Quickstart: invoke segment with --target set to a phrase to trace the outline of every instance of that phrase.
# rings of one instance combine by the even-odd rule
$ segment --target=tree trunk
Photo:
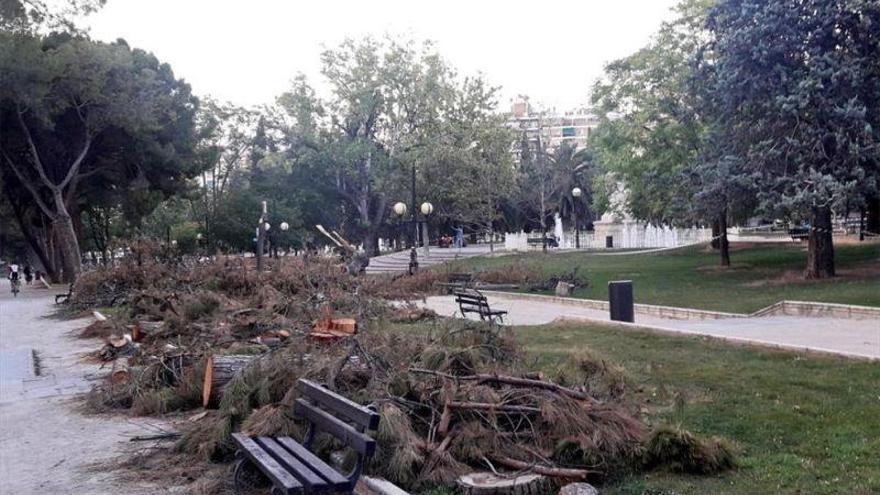
[[[726,209],[719,216],[716,222],[718,226],[719,235],[718,239],[721,259],[721,266],[725,267],[729,267],[730,265],[729,242],[727,236],[727,213]]]
[[[868,198],[866,209],[866,224],[865,229],[870,235],[875,236],[880,235],[880,197]]]
[[[64,278],[66,282],[74,282],[81,271],[82,267],[82,262],[80,249],[73,219],[69,213],[60,189],[53,191],[53,197],[55,208],[57,215],[52,219],[53,229],[57,234],[57,238],[62,256],[62,262],[64,270]]]
[[[712,229],[712,234],[711,247],[716,250],[721,248],[721,238],[719,237],[721,232],[720,223],[716,218],[712,223],[711,227]]]
[[[835,273],[832,228],[832,219],[830,207],[818,207],[813,209],[812,216],[812,223],[809,235],[807,266],[805,272],[805,279],[820,279],[834,277]]]
[[[254,355],[227,355],[225,356],[211,356],[207,358],[203,386],[203,407],[207,407],[219,404],[221,398],[226,386],[238,372],[245,369],[258,356]]]

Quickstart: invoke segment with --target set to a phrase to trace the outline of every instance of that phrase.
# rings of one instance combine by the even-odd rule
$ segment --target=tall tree
[[[760,207],[766,214],[810,221],[809,249],[805,276],[812,279],[835,276],[832,234],[832,212],[843,212],[848,204],[863,204],[878,190],[880,151],[880,63],[880,45],[877,41],[877,28],[880,24],[880,4],[872,0],[790,0],[769,2],[754,0],[723,0],[712,10],[707,22],[712,34],[707,50],[709,60],[708,95],[715,103],[712,125],[719,135],[713,141],[725,154],[724,160],[739,162],[760,192]]]
[[[330,87],[330,97],[320,99],[302,77],[298,79],[291,90],[278,100],[292,122],[289,128],[289,154],[293,159],[321,164],[331,178],[334,189],[343,200],[343,216],[355,220],[350,231],[361,239],[367,252],[374,255],[378,248],[378,238],[385,225],[392,202],[411,200],[411,173],[416,168],[418,190],[424,192],[431,186],[427,180],[436,165],[429,160],[437,148],[448,146],[459,99],[473,82],[458,82],[453,71],[436,53],[429,43],[413,49],[412,44],[393,40],[378,41],[369,38],[358,41],[347,40],[338,48],[322,53],[323,73]],[[485,122],[489,109],[479,108],[481,122]],[[479,142],[473,152],[489,149]]]
[[[158,191],[171,192],[185,187],[185,179],[197,172],[197,164],[189,159],[194,141],[193,118],[197,102],[187,85],[174,77],[170,67],[143,51],[130,49],[124,41],[108,44],[68,35],[57,35],[42,39],[34,36],[0,33],[0,157],[6,178],[13,177],[50,224],[60,253],[66,279],[74,279],[81,270],[81,256],[78,238],[80,199],[89,192],[113,190],[131,206],[130,211],[144,214],[162,198],[151,193]]]

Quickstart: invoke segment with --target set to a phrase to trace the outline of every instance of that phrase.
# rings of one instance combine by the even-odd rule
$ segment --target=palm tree
[[[556,199],[559,212],[563,219],[572,219],[575,213],[580,220],[592,221],[592,215],[589,206],[592,200],[591,182],[594,169],[592,155],[587,149],[579,149],[564,142],[549,154],[549,160],[551,167],[553,190],[553,194]],[[581,189],[583,195],[579,198],[575,198],[571,193],[576,187]]]

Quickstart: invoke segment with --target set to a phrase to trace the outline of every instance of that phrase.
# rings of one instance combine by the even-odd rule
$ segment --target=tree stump
[[[207,358],[203,386],[203,407],[207,408],[218,404],[225,388],[235,375],[242,370],[248,367],[258,356],[254,355],[215,355]]]
[[[115,385],[123,384],[129,382],[131,378],[130,362],[128,357],[119,357],[113,361],[113,364],[111,369],[110,378],[111,383]]]
[[[466,495],[540,495],[549,493],[549,481],[544,475],[527,473],[507,476],[499,475],[489,472],[476,472],[461,476],[457,481],[460,490]]]
[[[145,338],[155,334],[160,331],[164,321],[158,321],[138,320],[130,328],[133,341],[139,342]]]

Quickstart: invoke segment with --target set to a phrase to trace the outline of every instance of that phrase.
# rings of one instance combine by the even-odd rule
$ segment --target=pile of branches
[[[396,315],[382,298],[384,284],[351,275],[333,259],[287,260],[260,273],[234,259],[174,270],[141,265],[146,274],[125,266],[92,275],[101,287],[107,279],[123,288],[126,304],[105,321],[84,330],[84,336],[105,338],[110,343],[124,341],[135,348],[124,356],[129,374],[126,380],[109,380],[91,392],[86,403],[92,411],[125,410],[134,415],[182,413],[195,419],[179,423],[174,448],[155,451],[181,467],[197,460],[218,468],[197,470],[227,480],[225,467],[233,458],[232,432],[301,438],[304,425],[291,415],[299,377],[316,381],[362,404],[374,404],[383,416],[375,436],[379,448],[367,470],[411,490],[451,484],[460,476],[476,470],[536,472],[558,480],[604,481],[610,477],[659,466],[698,472],[711,472],[733,466],[733,453],[722,442],[664,430],[659,438],[638,416],[639,404],[633,401],[626,372],[603,360],[586,354],[559,364],[559,371],[549,376],[536,371],[509,331],[466,320],[429,319],[416,330],[392,330],[385,322]],[[359,334],[331,342],[314,340],[308,331],[328,308],[358,319]],[[206,395],[206,366],[225,357],[238,365],[233,374]],[[343,449],[326,438],[319,445],[319,454],[327,456]],[[99,353],[95,357],[118,361],[123,356]]]

